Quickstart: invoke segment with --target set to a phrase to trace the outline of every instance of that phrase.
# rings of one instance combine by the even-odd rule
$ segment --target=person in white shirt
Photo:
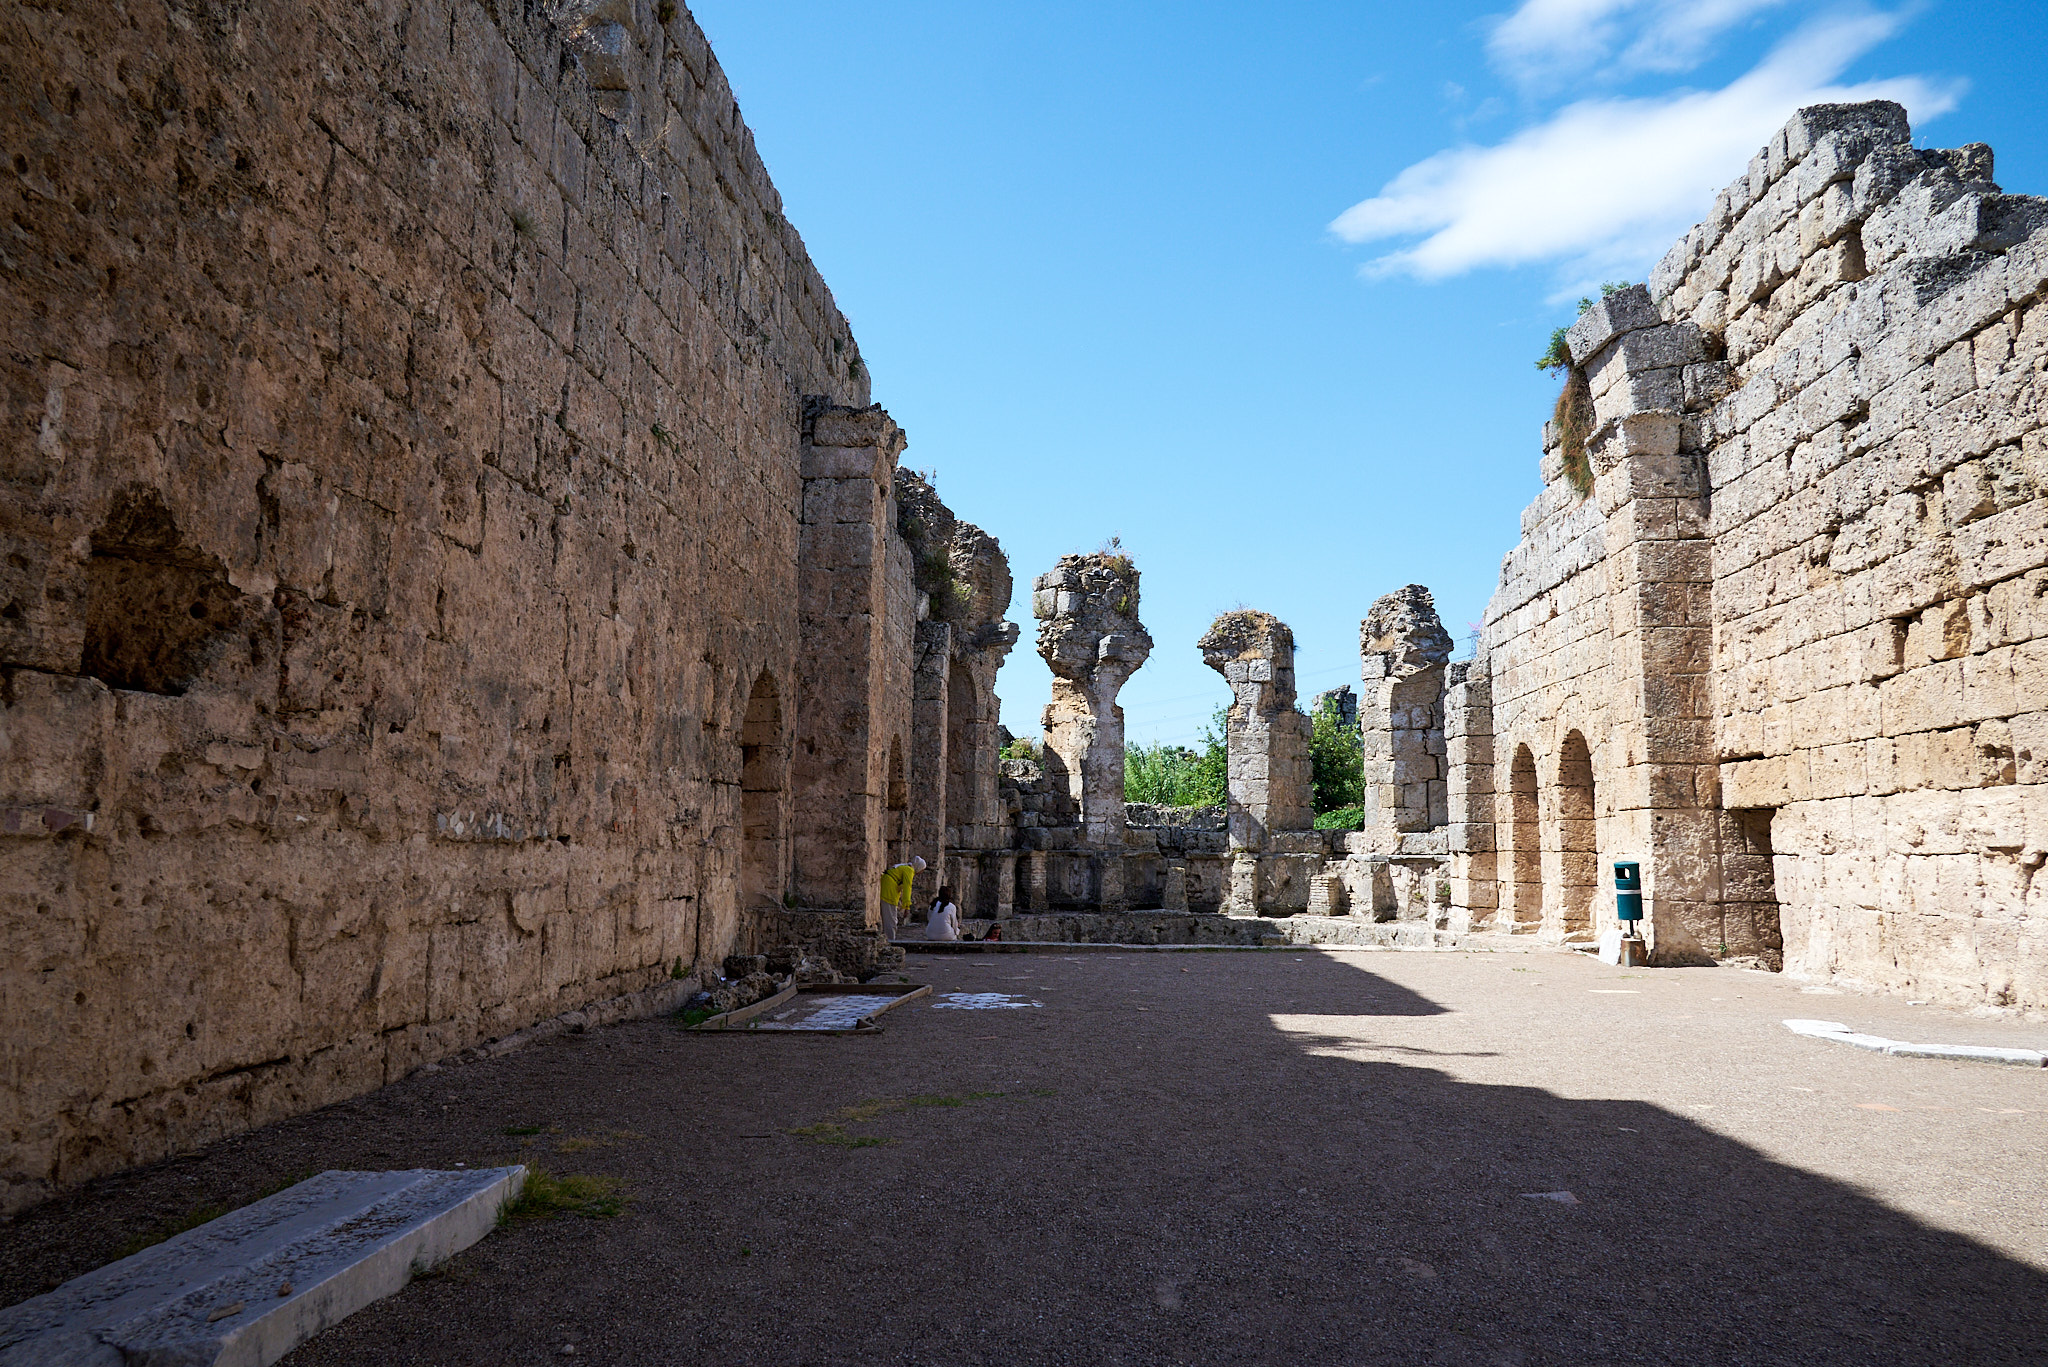
[[[959,909],[950,888],[942,887],[934,902],[928,918],[925,937],[929,941],[958,941],[961,937]]]

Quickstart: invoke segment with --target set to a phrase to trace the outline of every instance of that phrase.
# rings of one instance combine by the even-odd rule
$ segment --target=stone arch
[[[1502,887],[1506,928],[1513,932],[1532,932],[1541,925],[1545,911],[1536,760],[1529,746],[1523,744],[1515,747],[1504,795],[1506,809],[1502,824],[1506,857]]]
[[[787,887],[790,756],[779,689],[771,673],[764,671],[756,680],[748,697],[740,737],[741,760],[741,811],[740,903],[743,909],[782,905]]]
[[[1553,808],[1555,820],[1552,844],[1557,857],[1558,927],[1566,935],[1591,930],[1600,887],[1596,789],[1590,748],[1582,732],[1575,729],[1567,733],[1559,753]]]

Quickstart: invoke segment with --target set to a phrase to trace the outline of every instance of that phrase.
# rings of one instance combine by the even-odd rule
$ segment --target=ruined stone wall
[[[458,0],[383,9],[316,0],[293,8],[98,3],[0,12],[0,130],[11,237],[0,262],[0,540],[0,976],[0,1203],[12,1209],[65,1183],[372,1087],[470,1042],[715,961],[747,937],[746,905],[777,901],[792,870],[790,768],[798,721],[800,433],[807,394],[856,411],[869,400],[857,348],[770,185],[704,39],[687,14],[643,0],[565,21]],[[877,693],[899,712],[850,756],[866,794],[909,714],[910,616],[892,608],[874,645],[902,664]],[[820,608],[873,614],[874,600]]]
[[[914,781],[908,794],[911,837],[907,849],[926,858],[929,866],[917,879],[916,896],[922,906],[943,887],[950,888],[967,917],[1007,916],[1015,895],[1014,823],[1001,793],[1001,709],[994,691],[996,675],[1020,633],[1005,617],[1014,589],[1008,561],[995,537],[953,515],[921,473],[897,470],[898,527],[911,556],[917,595],[915,713],[911,729]]]
[[[1799,971],[1959,999],[2048,1007],[2048,934],[2037,873],[2048,850],[2048,316],[2048,201],[1998,193],[1989,147],[1918,151],[1896,105],[1809,111],[1790,123],[1651,278],[1667,315],[1722,337],[1730,376],[1695,402],[1712,501],[1715,721],[1724,824],[1724,898],[1731,911],[1774,899],[1782,909],[1785,962]]]
[[[1609,510],[1600,495],[1582,493],[1565,476],[1556,423],[1545,427],[1544,490],[1522,515],[1523,539],[1506,558],[1483,625],[1484,658],[1489,677],[1495,855],[1499,927],[1560,937],[1592,929],[1589,901],[1569,922],[1564,904],[1566,863],[1562,758],[1568,742],[1585,746],[1590,763],[1592,828],[1576,827],[1570,841],[1609,856],[1647,858],[1650,838],[1647,801],[1630,801],[1645,785],[1644,776],[1626,774],[1642,751],[1641,655],[1629,578],[1630,541],[1612,548]],[[1572,867],[1579,897],[1598,868]],[[1481,908],[1460,904],[1475,920]]]
[[[1503,918],[1521,922],[1577,895],[1576,865],[1642,857],[1662,962],[1690,955],[1747,957],[1793,970],[1961,1001],[2048,1005],[2048,957],[2036,875],[2048,846],[2041,698],[2048,697],[2048,469],[2041,427],[2048,348],[2048,203],[1997,192],[1988,148],[1919,151],[1897,105],[1810,108],[1791,121],[1641,287],[1602,301],[1570,330],[1571,361],[1591,410],[1583,432],[1591,492],[1582,497],[1567,472],[1565,432],[1550,430],[1543,494],[1530,509],[1487,619],[1495,857]]]

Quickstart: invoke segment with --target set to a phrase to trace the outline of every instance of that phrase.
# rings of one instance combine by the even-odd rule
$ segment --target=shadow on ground
[[[1788,1167],[1661,1108],[1454,1081],[1429,1066],[1427,1051],[1281,1032],[1272,1016],[1430,1016],[1443,1008],[1370,972],[1322,955],[1148,956],[912,966],[947,989],[1019,993],[1046,1005],[1009,1011],[901,1010],[881,1037],[704,1038],[652,1021],[562,1040],[499,1060],[412,1078],[380,1093],[72,1194],[0,1230],[0,1302],[35,1294],[110,1257],[135,1235],[202,1202],[234,1203],[302,1170],[522,1161],[621,1178],[633,1202],[623,1217],[516,1224],[293,1354],[294,1367],[564,1361],[649,1364],[1004,1363],[2040,1363],[2048,1332],[2048,1278],[1969,1239],[1925,1226],[1842,1184]],[[1576,1204],[1524,1195],[1563,1190]]]

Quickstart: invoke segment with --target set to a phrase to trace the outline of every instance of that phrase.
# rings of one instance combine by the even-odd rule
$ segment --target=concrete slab
[[[1883,1051],[1890,1056],[1978,1061],[2036,1068],[2048,1066],[2048,1054],[2032,1050],[1986,1046],[1939,1044],[1917,1044],[1893,1042]]]
[[[525,1182],[524,1166],[469,1171],[327,1172],[0,1312],[0,1367],[267,1367],[307,1339],[364,1306],[403,1287],[419,1268],[435,1265],[481,1239]]]

